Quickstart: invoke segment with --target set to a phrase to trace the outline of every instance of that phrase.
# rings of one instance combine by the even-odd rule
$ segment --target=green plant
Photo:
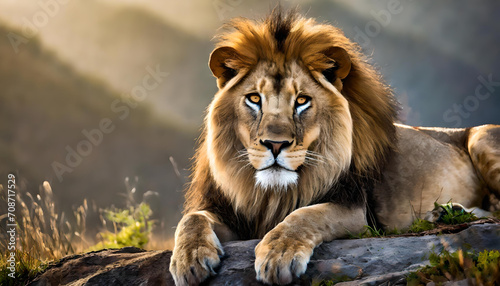
[[[125,181],[126,192],[121,194],[125,199],[127,208],[121,209],[110,207],[100,211],[105,215],[102,218],[103,226],[112,225],[112,230],[106,229],[98,234],[101,240],[100,242],[88,249],[92,251],[108,248],[120,248],[128,246],[132,246],[140,248],[144,248],[146,244],[150,241],[154,221],[150,220],[152,213],[150,205],[144,202],[146,197],[152,195],[156,196],[159,194],[149,191],[144,194],[140,203],[136,200],[137,192],[138,178],[136,177],[131,180],[126,176]]]
[[[451,225],[465,223],[477,220],[478,218],[472,213],[466,211],[460,206],[458,206],[450,201],[446,204],[439,204],[435,203],[435,208],[441,208],[444,213],[440,217],[438,221],[447,224]]]
[[[417,233],[433,229],[436,227],[434,223],[419,218],[415,220],[409,228],[408,231],[410,233]]]
[[[493,214],[493,218],[494,217],[498,219],[500,219],[500,210],[493,212],[492,216]]]
[[[380,237],[385,236],[385,234],[383,230],[378,228],[369,226],[365,226],[366,230],[365,231],[365,237]]]
[[[153,225],[153,221],[149,220],[152,212],[148,204],[144,203],[141,203],[137,206],[131,206],[127,209],[105,210],[106,219],[113,224],[114,232],[106,231],[99,233],[102,239],[102,241],[93,246],[88,250],[98,250],[108,248],[119,248],[127,246],[133,246],[143,248],[148,243]]]
[[[448,250],[444,249],[439,253],[432,252],[429,257],[430,265],[422,268],[417,271],[410,274],[407,278],[408,285],[424,285],[430,282],[443,283],[449,281],[467,280],[472,281],[477,285],[500,285],[500,252],[496,250],[489,251],[485,250],[477,255],[473,253],[461,250],[461,249],[451,254]]]

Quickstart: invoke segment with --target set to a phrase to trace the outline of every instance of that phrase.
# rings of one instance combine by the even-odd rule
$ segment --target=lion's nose
[[[260,143],[268,148],[272,153],[275,159],[277,157],[281,151],[282,150],[292,145],[293,141],[278,141],[266,140],[264,141],[260,140]]]

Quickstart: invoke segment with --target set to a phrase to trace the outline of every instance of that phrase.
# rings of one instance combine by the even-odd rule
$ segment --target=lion
[[[293,11],[284,12],[275,8],[265,20],[257,21],[241,18],[232,20],[219,35],[215,50],[210,55],[209,66],[217,82],[218,90],[209,106],[195,159],[191,183],[187,189],[184,215],[177,227],[170,271],[177,285],[196,285],[213,275],[224,254],[222,242],[233,240],[261,239],[255,249],[255,265],[256,279],[267,284],[287,284],[304,273],[315,248],[323,242],[361,233],[367,224],[388,229],[403,229],[434,208],[434,202],[445,203],[452,200],[487,216],[489,196],[500,196],[500,126],[489,125],[458,129],[411,127],[397,123],[398,105],[390,88],[362,54],[358,45],[346,38],[341,30],[327,24],[320,24]]]

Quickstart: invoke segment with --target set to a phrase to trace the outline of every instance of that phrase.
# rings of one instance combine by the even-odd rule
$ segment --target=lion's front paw
[[[257,275],[256,279],[268,284],[277,284],[284,285],[292,282],[294,276],[297,277],[305,273],[310,257],[312,254],[314,246],[307,242],[303,242],[297,239],[289,238],[284,238],[272,239],[273,236],[270,232],[257,246],[255,250],[256,257],[255,268]]]
[[[192,285],[197,285],[199,284],[211,275],[215,275],[216,274],[214,270],[220,263],[220,256],[224,255],[223,249],[215,234],[214,234],[209,237],[189,240],[182,240],[177,242],[172,255],[169,269],[177,286]]]

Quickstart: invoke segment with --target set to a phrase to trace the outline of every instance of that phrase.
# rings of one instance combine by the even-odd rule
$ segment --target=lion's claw
[[[257,246],[255,251],[256,253],[255,270],[257,274],[256,279],[267,284],[276,284],[285,285],[291,283],[294,277],[299,277],[305,273],[310,257],[312,254],[312,248],[308,244],[304,244],[299,241],[287,240],[282,240],[268,241],[264,238]]]
[[[224,253],[221,245],[214,233],[213,236],[202,240],[202,242],[198,243],[187,241],[180,242],[175,248],[171,258],[170,271],[177,286],[197,285],[199,284],[210,276],[217,274],[214,270],[220,263],[220,258]]]

